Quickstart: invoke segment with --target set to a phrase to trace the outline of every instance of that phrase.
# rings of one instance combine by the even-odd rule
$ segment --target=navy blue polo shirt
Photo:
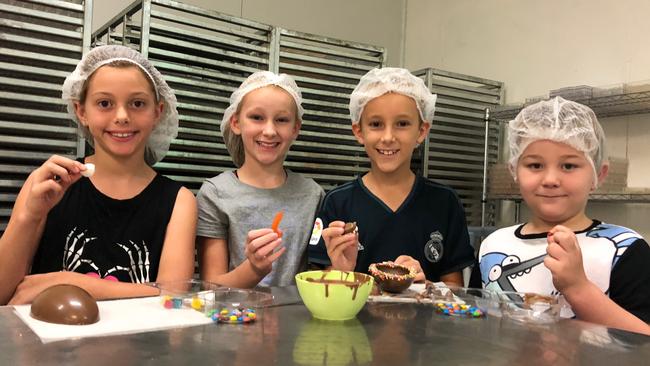
[[[359,241],[362,247],[359,252],[355,271],[367,273],[370,264],[395,259],[401,255],[408,255],[419,261],[428,280],[439,281],[441,275],[462,270],[474,263],[474,253],[469,241],[469,237],[463,208],[456,194],[451,188],[431,181],[418,175],[411,191],[400,207],[394,212],[382,201],[368,190],[360,177],[353,181],[344,184],[328,192],[324,199],[318,216],[323,222],[324,229],[333,221],[357,222],[359,233]],[[308,254],[311,263],[327,266],[331,264],[326,249],[324,241],[321,237],[317,244],[309,245]]]

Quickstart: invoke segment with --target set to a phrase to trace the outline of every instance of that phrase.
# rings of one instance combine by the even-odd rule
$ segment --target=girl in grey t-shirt
[[[197,244],[201,277],[206,280],[233,287],[246,288],[258,285],[279,286],[291,285],[295,274],[306,268],[306,247],[310,237],[318,205],[324,193],[321,187],[312,180],[284,168],[283,164],[288,150],[300,131],[302,114],[300,91],[292,78],[284,73],[279,75],[266,71],[253,73],[230,97],[231,104],[225,111],[221,126],[226,146],[238,170],[225,172],[204,182],[198,194],[199,218],[197,232]],[[281,210],[284,215],[276,232],[271,227],[275,216]]]

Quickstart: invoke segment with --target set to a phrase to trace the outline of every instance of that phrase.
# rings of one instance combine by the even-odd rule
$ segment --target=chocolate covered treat
[[[343,235],[351,233],[355,231],[357,227],[356,222],[349,222],[345,224]]]
[[[66,284],[62,284],[49,287],[36,296],[32,303],[30,315],[35,319],[51,323],[71,325],[83,325],[96,323],[99,319],[99,312],[96,300],[85,290],[77,286]]]
[[[398,293],[403,291],[410,287],[415,278],[416,274],[415,269],[411,268],[388,261],[388,262],[375,263],[370,265],[369,272],[375,279],[381,290],[389,292]]]

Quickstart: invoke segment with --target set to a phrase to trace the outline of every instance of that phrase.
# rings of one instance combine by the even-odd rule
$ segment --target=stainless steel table
[[[313,319],[306,308],[300,304],[294,288],[274,289],[279,305],[264,310],[259,322],[249,325],[211,325],[119,336],[83,339],[42,344],[38,338],[14,313],[11,307],[0,307],[0,365],[63,365],[71,364],[94,365],[110,364],[114,366],[142,364],[168,365],[362,365],[366,364],[389,365],[430,365],[434,364],[469,365],[646,365],[650,364],[650,337],[613,330],[591,324],[568,320],[549,326],[529,326],[498,318],[469,319],[451,318],[436,314],[431,306],[420,304],[367,304],[354,321],[328,322]]]

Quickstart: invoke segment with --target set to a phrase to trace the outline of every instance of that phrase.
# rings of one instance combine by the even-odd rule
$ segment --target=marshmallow
[[[95,165],[92,163],[87,163],[88,164],[85,164],[86,169],[87,170],[81,171],[81,175],[85,177],[90,178],[95,172]]]

